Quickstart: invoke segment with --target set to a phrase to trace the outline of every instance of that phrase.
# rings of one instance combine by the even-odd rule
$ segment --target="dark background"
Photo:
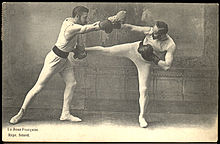
[[[2,100],[3,108],[7,108],[12,107],[17,108],[21,106],[26,94],[32,87],[36,81],[43,65],[44,59],[55,43],[62,23],[65,18],[71,16],[72,9],[78,5],[84,5],[90,9],[89,18],[91,23],[115,14],[120,10],[127,10],[128,16],[127,23],[138,25],[145,25],[141,20],[141,15],[144,9],[148,9],[156,20],[162,20],[167,22],[169,26],[169,34],[174,40],[177,46],[177,51],[174,58],[173,67],[168,71],[164,71],[155,66],[152,69],[152,78],[151,85],[149,90],[150,100],[149,110],[154,113],[164,113],[168,112],[175,113],[216,113],[217,109],[218,43],[218,9],[217,5],[211,4],[188,4],[140,3],[7,3],[3,5],[3,63]],[[110,57],[98,55],[94,56],[89,56],[81,62],[74,62],[77,82],[77,86],[75,96],[73,100],[71,108],[86,111],[105,111],[134,112],[139,112],[138,101],[139,94],[138,89],[137,71],[134,64],[126,58]],[[55,75],[51,80],[46,87],[34,100],[30,107],[33,108],[47,108],[62,109],[64,83],[59,75]],[[93,32],[85,35],[84,38],[87,46],[91,46],[100,45],[107,46],[135,41],[143,39],[143,35],[138,33],[122,30],[116,30],[107,36],[104,32]]]

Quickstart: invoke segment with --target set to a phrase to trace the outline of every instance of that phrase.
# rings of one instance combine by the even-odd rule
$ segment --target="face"
[[[153,31],[152,35],[153,39],[159,39],[163,36],[157,32],[159,32],[159,29],[156,24],[153,26]]]
[[[87,22],[88,14],[87,12],[83,12],[81,16],[79,16],[79,20],[80,24],[84,25],[87,24],[88,20]]]
[[[153,31],[152,35],[153,39],[166,40],[167,39],[166,34],[161,34],[159,31],[159,27],[158,29],[157,25],[154,25],[153,27]]]

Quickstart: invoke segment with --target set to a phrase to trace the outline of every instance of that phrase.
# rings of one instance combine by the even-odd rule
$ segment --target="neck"
[[[77,22],[76,18],[71,17],[70,20],[72,22],[76,24],[77,24]]]

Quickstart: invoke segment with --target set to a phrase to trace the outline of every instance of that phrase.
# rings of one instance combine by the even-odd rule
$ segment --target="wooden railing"
[[[218,96],[217,87],[218,71],[214,68],[172,68],[168,71],[164,71],[157,67],[153,67],[151,73],[151,83],[149,88],[150,106],[152,112],[163,112],[186,113],[216,113]],[[111,66],[105,67],[97,65],[95,67],[88,65],[75,65],[75,75],[77,82],[75,93],[71,108],[89,111],[119,111],[136,112],[139,110],[138,103],[139,94],[138,87],[138,83],[137,70],[135,66]],[[59,76],[57,74],[48,84],[48,85],[35,100],[30,107],[41,108],[62,108],[63,94],[64,84]],[[5,90],[7,93],[3,91],[3,99],[5,108],[9,106],[19,107],[22,103],[26,92],[31,88],[32,84],[35,80],[31,82],[27,79],[23,81],[23,85],[19,84],[22,82],[11,79],[8,83],[8,85],[13,84],[15,86],[11,91]],[[38,72],[42,66],[37,66],[37,69],[33,69],[33,73],[30,72],[30,76],[26,75],[26,77],[37,77]]]

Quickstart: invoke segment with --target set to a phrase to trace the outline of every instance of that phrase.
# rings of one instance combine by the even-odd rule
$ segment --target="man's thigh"
[[[65,65],[66,61],[65,59],[60,58],[57,56],[56,56],[52,51],[48,53],[45,59],[44,64],[37,81],[38,84],[46,84],[52,76],[61,70],[64,65]]]
[[[59,73],[66,83],[67,82],[76,82],[75,75],[75,71],[74,73],[75,68],[74,68],[76,65],[68,59],[66,63],[65,64],[65,65]]]

